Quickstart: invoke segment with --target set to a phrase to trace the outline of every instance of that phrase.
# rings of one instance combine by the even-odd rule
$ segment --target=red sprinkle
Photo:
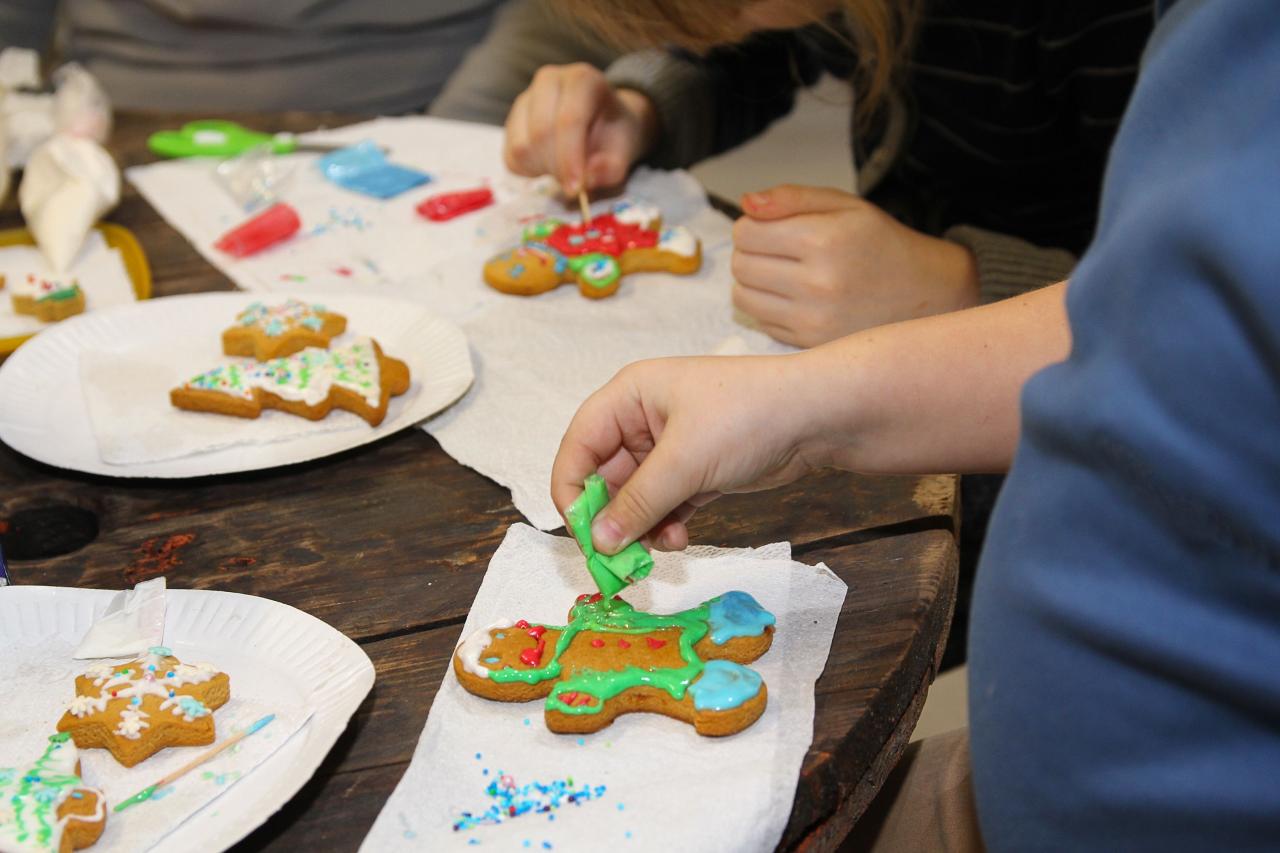
[[[627,641],[623,639],[619,639],[618,644],[619,647],[625,649],[630,648],[631,644]]]
[[[667,641],[657,639],[650,637],[646,637],[646,641],[649,647],[656,650],[665,646]]]
[[[605,645],[604,641],[598,638],[595,638],[590,641],[593,648],[600,648]]]

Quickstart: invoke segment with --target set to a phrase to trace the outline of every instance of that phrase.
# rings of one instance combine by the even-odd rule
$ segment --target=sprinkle
[[[543,840],[542,845],[543,849],[549,850],[552,849],[552,845],[550,841]]]
[[[585,745],[585,739],[580,737],[577,741],[578,745],[581,746]]]
[[[498,770],[499,778],[488,783],[484,790],[491,803],[484,811],[463,811],[453,825],[453,831],[467,830],[484,825],[496,825],[526,814],[547,814],[548,820],[554,820],[556,811],[567,804],[580,805],[593,799],[600,799],[606,791],[605,785],[575,787],[572,777],[545,783],[536,781],[519,785],[513,777]],[[543,842],[545,849],[551,849],[548,842]]]
[[[478,753],[475,753],[475,758],[476,760],[480,760],[482,758],[482,754],[480,752],[476,752]]]
[[[531,725],[530,719],[526,717],[526,718],[523,719],[523,723],[526,727]]]
[[[620,811],[624,811],[625,807],[625,804],[621,802],[617,804],[617,810]]]

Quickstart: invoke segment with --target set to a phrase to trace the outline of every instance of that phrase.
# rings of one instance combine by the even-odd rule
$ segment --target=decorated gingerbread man
[[[598,594],[580,596],[570,612],[568,624],[559,627],[522,621],[499,621],[467,638],[454,653],[454,670],[463,688],[478,696],[499,701],[527,701],[545,697],[545,723],[552,732],[589,734],[607,726],[619,715],[631,712],[654,712],[689,722],[699,734],[715,736],[737,733],[751,725],[764,712],[768,692],[759,674],[745,665],[761,657],[771,646],[775,617],[746,592],[726,592],[690,610],[668,615],[639,612],[620,598]]]
[[[484,267],[484,279],[497,290],[514,295],[535,295],[552,290],[564,283],[576,282],[582,295],[592,298],[603,298],[616,293],[622,276],[634,272],[663,272],[691,275],[701,267],[700,243],[689,230],[681,226],[663,227],[658,208],[623,200],[615,205],[610,213],[598,216],[588,222],[574,224],[552,219],[536,222],[525,230],[520,247],[492,258]]]

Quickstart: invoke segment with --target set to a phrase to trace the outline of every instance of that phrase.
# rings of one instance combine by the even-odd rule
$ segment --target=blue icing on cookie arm
[[[638,542],[634,542],[617,554],[612,556],[600,554],[594,549],[591,536],[591,523],[595,516],[609,501],[607,486],[600,474],[592,474],[585,480],[583,493],[572,503],[566,512],[569,527],[587,559],[587,567],[602,594],[607,597],[613,597],[628,584],[642,579],[648,575],[653,565],[653,558]]]
[[[709,602],[709,612],[708,621],[711,641],[717,645],[721,645],[736,637],[749,637],[762,635],[766,627],[773,626],[776,622],[775,616],[764,608],[749,594],[739,591],[729,591]]]
[[[762,683],[761,677],[755,670],[734,662],[723,660],[711,660],[706,663],[701,677],[689,687],[688,692],[692,698],[696,710],[724,711],[738,708],[759,694]]]

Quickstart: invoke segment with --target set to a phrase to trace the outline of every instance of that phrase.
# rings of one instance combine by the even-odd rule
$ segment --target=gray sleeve
[[[706,158],[715,151],[716,94],[711,75],[706,68],[661,50],[648,50],[626,55],[616,60],[606,71],[606,78],[616,88],[633,89],[646,95],[653,103],[659,119],[659,137],[657,146],[646,159],[651,165],[663,168],[683,168]]]
[[[1070,276],[1078,259],[1066,250],[1040,247],[1019,238],[966,225],[959,225],[949,229],[943,234],[943,238],[968,248],[974,255],[978,271],[982,304],[994,302],[1065,280]]]
[[[604,69],[617,57],[618,52],[565,22],[551,9],[547,0],[514,0],[503,6],[484,40],[470,51],[427,111],[433,116],[494,124],[503,124],[515,98],[527,88],[535,72],[544,65],[586,62]]]
[[[58,5],[57,0],[0,0],[0,46],[10,46],[30,48],[44,55],[48,54],[52,46],[55,22]]]

